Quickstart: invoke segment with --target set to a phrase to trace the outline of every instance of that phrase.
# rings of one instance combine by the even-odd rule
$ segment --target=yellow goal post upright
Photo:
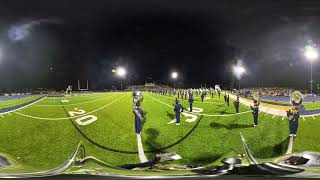
[[[89,82],[90,81],[86,80],[86,88],[81,87],[81,84],[79,79],[78,81],[78,92],[79,90],[82,94],[82,92],[87,92],[89,89]]]

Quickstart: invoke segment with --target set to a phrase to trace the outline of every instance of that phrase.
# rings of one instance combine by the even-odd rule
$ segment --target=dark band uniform
[[[250,106],[252,111],[254,122],[254,127],[258,126],[258,119],[259,109],[259,105],[257,101],[255,99],[254,101],[254,106],[252,106],[254,107]]]
[[[135,116],[134,122],[135,120],[135,130],[137,134],[140,134],[142,129],[142,121],[144,117],[144,114],[141,108],[140,107],[136,107],[136,109],[135,107],[133,111]]]
[[[298,127],[298,121],[300,116],[299,109],[298,107],[295,107],[293,108],[288,111],[287,110],[287,115],[289,119],[289,126],[290,132],[290,136],[296,136]]]
[[[194,100],[192,95],[190,96],[189,97],[189,102],[190,108],[190,112],[192,112],[192,107]]]
[[[234,105],[236,110],[236,113],[239,113],[239,98],[238,96],[236,101],[234,101]]]
[[[176,103],[174,107],[174,108],[176,119],[176,124],[179,125],[180,125],[180,117],[181,111],[182,113],[184,109],[182,105],[178,103],[180,102],[177,100],[176,99]]]
[[[227,104],[229,107],[230,98],[228,93],[227,98]]]

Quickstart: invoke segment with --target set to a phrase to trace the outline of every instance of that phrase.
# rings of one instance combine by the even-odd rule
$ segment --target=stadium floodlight
[[[172,72],[171,75],[172,80],[173,78],[174,84],[174,89],[175,87],[175,82],[178,77],[178,73],[176,72]]]
[[[238,64],[233,66],[232,69],[234,74],[238,80],[239,82],[239,92],[240,90],[240,80],[243,75],[246,71],[246,70],[242,65],[238,63]]]
[[[112,70],[113,74],[114,72],[119,78],[120,76],[121,89],[122,91],[122,79],[124,79],[127,73],[126,69],[120,66],[118,67],[117,68]]]
[[[118,67],[116,70],[116,74],[120,77],[123,77],[121,78],[125,77],[126,73],[126,69],[122,67]]]
[[[317,49],[314,47],[310,45],[307,45],[305,48],[304,54],[307,60],[309,60],[311,62],[316,61],[314,60],[318,59],[319,55]]]
[[[174,79],[177,79],[178,75],[178,73],[176,72],[172,72],[171,76],[173,80]]]
[[[316,46],[308,45],[306,47],[305,45],[304,55],[309,62],[310,62],[311,72],[310,77],[311,75],[310,86],[310,92],[311,96],[313,92],[313,75],[312,68],[313,70],[312,66],[313,62],[318,59],[319,55],[319,54],[316,48],[314,47]]]

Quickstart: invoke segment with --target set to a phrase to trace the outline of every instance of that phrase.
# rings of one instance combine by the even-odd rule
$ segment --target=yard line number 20
[[[76,121],[78,125],[86,125],[90,124],[94,122],[98,119],[96,116],[92,115],[86,115],[81,117],[80,117],[75,120]],[[79,115],[85,114],[85,110],[83,110],[75,108],[74,111],[70,111],[68,112],[71,117],[73,117]]]

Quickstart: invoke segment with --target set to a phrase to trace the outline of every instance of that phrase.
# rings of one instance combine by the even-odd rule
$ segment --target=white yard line
[[[282,120],[284,120],[285,116],[284,117],[283,115]]]
[[[11,112],[15,112],[19,110],[27,107],[39,102],[45,98],[42,98],[38,100],[25,106],[12,110],[6,112],[0,113],[1,114],[7,114]]]
[[[141,135],[139,134],[137,134],[137,140],[138,152],[139,158],[141,163],[144,163],[148,161],[147,157],[146,157],[144,152],[142,143],[141,139]]]
[[[70,104],[60,105],[62,104],[56,105],[49,105],[47,104],[41,105],[42,104],[38,105],[33,105],[36,106],[66,106],[79,105],[93,102],[101,100],[105,100],[105,98],[99,98],[101,99],[97,99],[90,101],[78,103]]]
[[[198,115],[200,115],[212,117],[228,116],[234,116],[247,113],[251,112],[251,110],[243,112],[236,114],[238,113],[232,114],[207,114],[197,113],[189,112],[187,113]],[[173,106],[159,100],[155,98],[150,95],[147,96],[149,96],[155,100],[169,107],[173,108]]]
[[[20,115],[23,116],[36,119],[47,120],[63,120],[71,118],[76,118],[91,114],[107,107],[118,101],[124,97],[125,96],[127,95],[124,95],[119,98],[106,105],[103,106],[90,112],[76,116],[71,117],[55,118],[49,118],[41,117],[33,116],[25,114],[18,112],[13,112]]]
[[[305,117],[303,117],[304,122],[305,121]]]
[[[275,116],[274,114],[272,117],[272,120]]]
[[[313,119],[316,119],[314,118],[316,117],[312,116]]]
[[[101,97],[103,97],[103,95],[94,95],[96,96],[84,97],[79,96],[63,97],[59,97],[59,100],[57,97],[56,100],[49,100],[54,97],[46,97],[46,99],[42,101],[45,102],[59,102],[64,99],[66,99],[70,101],[79,100],[95,99]]]

